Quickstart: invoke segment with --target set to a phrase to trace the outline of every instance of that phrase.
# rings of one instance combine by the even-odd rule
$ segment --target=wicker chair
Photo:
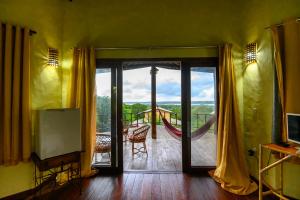
[[[110,158],[111,148],[111,135],[107,134],[100,133],[96,133],[96,144],[94,149],[95,159],[95,163],[99,162],[97,160],[96,152],[101,154],[106,153],[108,153],[108,154]]]
[[[123,127],[123,133],[122,131],[123,135],[123,142],[127,142],[128,140],[128,135],[129,129],[130,127],[128,125],[124,124]]]
[[[130,134],[128,138],[129,140],[132,144],[132,156],[134,156],[134,154],[142,153],[146,153],[148,155],[145,141],[146,141],[147,134],[150,128],[150,126],[149,125],[145,125],[133,130],[132,134]],[[143,143],[143,146],[138,148],[133,146],[136,143]]]

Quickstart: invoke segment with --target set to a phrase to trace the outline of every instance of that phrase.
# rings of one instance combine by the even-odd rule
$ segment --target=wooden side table
[[[56,179],[57,175],[65,173],[67,174],[67,179],[65,183],[74,183],[76,179],[77,180],[78,180],[80,190],[80,194],[81,194],[82,188],[81,165],[81,152],[79,151],[78,151],[66,154],[41,160],[36,153],[32,153],[31,157],[35,165],[35,173],[34,178],[35,182],[35,186],[41,193],[41,190],[43,186],[46,182],[53,181],[54,183],[54,189],[55,189],[57,185],[57,181]]]
[[[291,158],[292,157],[300,157],[300,154],[297,154],[297,149],[294,147],[284,147],[274,144],[260,144],[259,149],[259,200],[262,200],[265,195],[273,194],[280,198],[280,199],[287,200],[289,199],[283,195],[283,184],[284,186],[283,177],[283,162]],[[263,173],[272,168],[279,165],[280,165],[280,188],[276,189],[274,188],[264,180],[264,178]],[[273,163],[266,166],[264,166],[263,161],[263,152],[264,148],[266,150],[270,150],[276,152],[278,152],[280,156],[280,159]],[[262,191],[263,183],[268,189],[269,187],[269,190],[264,192]]]

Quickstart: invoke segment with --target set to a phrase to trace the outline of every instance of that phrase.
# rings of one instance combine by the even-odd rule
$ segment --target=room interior
[[[270,26],[300,17],[300,0],[262,0],[242,1],[231,0],[227,1],[217,0],[213,1],[201,0],[180,1],[174,0],[143,2],[136,0],[130,1],[76,0],[0,0],[0,19],[1,23],[26,27],[37,32],[30,36],[30,83],[31,135],[30,139],[34,141],[36,110],[64,108],[68,107],[70,99],[70,84],[72,83],[73,57],[74,48],[105,48],[95,52],[95,58],[100,59],[139,59],[194,58],[219,57],[218,48],[205,48],[206,47],[222,45],[226,43],[232,44],[232,59],[234,70],[237,105],[239,112],[239,124],[244,152],[245,162],[252,179],[259,180],[259,145],[274,142],[274,133],[279,132],[281,128],[276,123],[274,108],[278,74],[276,75],[273,39]],[[32,161],[4,165],[0,164],[0,198],[6,197],[27,191],[35,187],[34,178],[34,165]],[[300,177],[300,168],[297,162],[285,162],[283,175],[284,181],[283,193],[290,198],[300,199],[299,181]],[[246,44],[257,43],[257,53],[256,62],[251,64],[245,64],[244,57]],[[280,169],[275,168],[265,174],[265,178],[271,185],[280,186]],[[59,65],[53,68],[47,64],[49,48],[57,49]],[[269,156],[265,154],[263,162],[268,163],[279,159],[275,155]],[[184,47],[203,46],[204,48],[148,48],[152,47],[171,47]],[[133,47],[126,49],[109,49],[104,47]],[[290,52],[290,56],[298,57],[297,52]],[[253,150],[254,156],[249,156],[249,150]],[[297,92],[288,95],[296,98]],[[293,110],[300,112],[295,104]],[[297,73],[296,65],[293,72]],[[100,175],[96,180],[102,180]],[[258,197],[257,193],[254,199]]]

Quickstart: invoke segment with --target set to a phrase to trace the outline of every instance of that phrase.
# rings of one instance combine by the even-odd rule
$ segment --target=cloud
[[[214,86],[215,84],[214,75],[213,73],[199,72],[193,71],[191,74],[191,91],[192,101],[214,101],[215,97],[215,90]]]
[[[214,87],[209,87],[211,88],[204,89],[200,92],[198,96],[192,97],[196,99],[196,101],[214,101],[215,97],[215,92]]]
[[[181,83],[181,74],[180,70],[173,70],[161,68],[159,68],[159,72],[158,70],[156,81],[157,79],[157,85],[167,83],[176,83],[180,85]]]
[[[96,88],[97,96],[111,96],[111,73],[96,73]]]
[[[150,67],[132,70],[127,70],[123,71],[123,100],[126,102],[138,102],[151,101],[151,82]],[[171,70],[159,68],[156,79],[157,81],[157,101],[181,101],[181,74],[180,70]],[[191,71],[191,89],[192,101],[213,101],[215,97],[214,82],[214,74],[205,72]],[[110,96],[110,73],[97,73],[96,77],[97,89],[97,95],[106,96]]]
[[[180,96],[181,94],[181,85],[175,82],[168,82],[170,83],[166,83],[158,84],[157,87],[157,95],[166,96]]]

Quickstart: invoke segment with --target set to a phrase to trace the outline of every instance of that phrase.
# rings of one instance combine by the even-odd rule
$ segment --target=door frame
[[[111,68],[111,165],[94,165],[93,167],[97,169],[100,173],[107,174],[118,174],[123,172],[123,144],[122,135],[120,135],[120,130],[123,130],[122,119],[122,103],[123,99],[122,94],[122,67],[121,62],[117,61],[104,61],[103,63],[101,59],[101,62],[96,62],[96,69],[100,69]]]
[[[112,113],[112,117],[115,113],[115,126],[116,133],[112,135],[112,146],[118,145],[112,149],[111,166],[95,166],[101,173],[108,174],[116,174],[123,173],[123,133],[122,135],[123,127],[122,115],[123,111],[123,69],[122,62],[147,61],[181,61],[181,98],[182,120],[182,171],[186,173],[205,172],[216,167],[214,166],[191,167],[191,159],[190,126],[191,98],[190,71],[191,67],[216,67],[216,84],[218,89],[218,76],[219,72],[218,67],[218,57],[202,57],[196,58],[192,58],[123,58],[117,58],[109,59],[111,58],[96,59],[96,68],[109,68],[116,70],[115,83],[116,90],[115,101],[112,97],[112,107],[116,108],[116,112]],[[218,105],[219,99],[219,94],[217,89],[216,93],[217,101],[216,105]],[[218,114],[218,106],[216,106],[217,116]],[[112,95],[114,89],[112,85]],[[113,152],[114,148],[115,153]]]
[[[191,163],[191,67],[214,67],[216,70],[216,82],[215,80],[216,88],[216,106],[215,111],[216,109],[217,119],[218,117],[219,93],[218,89],[219,81],[219,71],[218,58],[212,57],[213,58],[204,59],[200,58],[196,60],[184,59],[181,65],[181,88],[182,94],[181,92],[182,110],[182,166],[183,172],[188,173],[203,173],[207,174],[209,170],[215,169],[215,166],[192,166]]]

